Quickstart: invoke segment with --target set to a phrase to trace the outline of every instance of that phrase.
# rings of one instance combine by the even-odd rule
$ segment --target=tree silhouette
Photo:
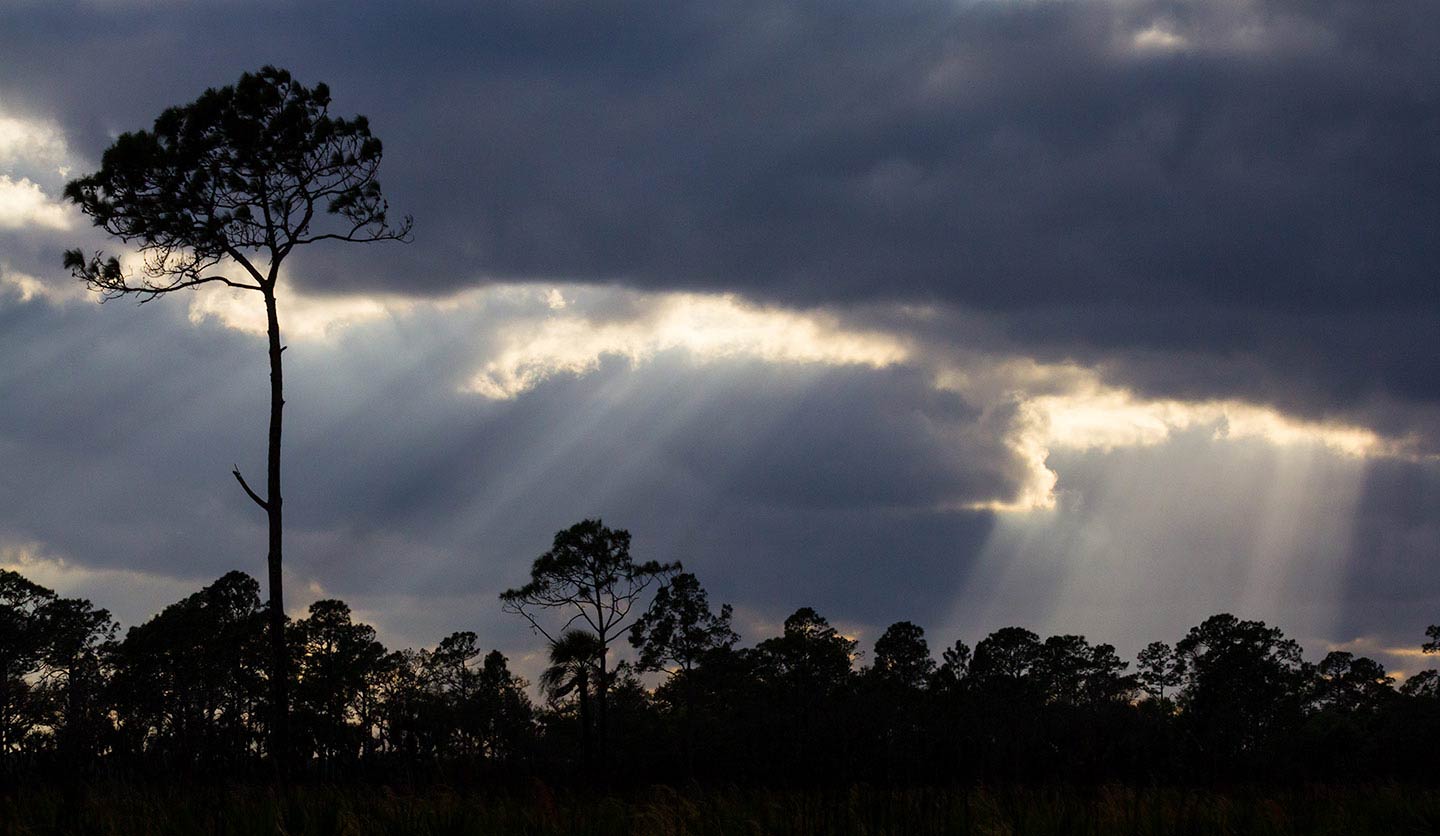
[[[1046,639],[1039,649],[1035,673],[1048,702],[1072,705],[1092,705],[1128,699],[1136,686],[1135,677],[1123,674],[1128,665],[1117,656],[1113,647],[1107,644],[1091,645],[1084,637],[1076,635],[1057,635]]]
[[[632,625],[629,641],[640,653],[638,668],[642,671],[661,671],[672,665],[677,667],[670,675],[679,677],[684,702],[685,756],[687,771],[693,771],[695,693],[694,668],[704,657],[718,650],[730,648],[740,639],[731,626],[733,611],[729,604],[722,605],[719,615],[710,609],[708,596],[694,574],[681,572],[658,589],[648,610]]]
[[[649,608],[633,625],[630,632],[630,643],[640,651],[638,666],[641,671],[660,671],[673,664],[681,671],[690,671],[705,654],[717,648],[733,646],[740,638],[730,626],[734,610],[729,604],[722,605],[718,615],[710,609],[708,595],[694,574],[682,571],[658,589]]]
[[[606,750],[606,710],[609,679],[607,656],[611,642],[627,629],[648,588],[681,568],[679,563],[634,562],[630,554],[630,534],[622,529],[611,530],[599,520],[584,520],[556,534],[552,548],[533,562],[529,584],[501,593],[504,611],[521,615],[554,646],[563,632],[580,622],[587,626],[600,645],[595,686],[598,759],[603,763]],[[557,611],[564,620],[558,628],[544,624],[546,614]]]
[[[893,780],[917,760],[916,755],[925,744],[924,713],[927,703],[925,689],[933,678],[936,667],[921,627],[909,621],[893,623],[875,640],[873,664],[863,672],[864,698],[878,710],[861,712],[861,720],[879,742],[881,767],[887,779]]]
[[[485,756],[502,762],[517,758],[528,748],[527,743],[533,732],[532,728],[534,709],[525,691],[526,681],[510,671],[506,657],[497,650],[493,650],[484,657],[477,677],[476,690],[472,698],[476,729]]]
[[[1411,697],[1434,699],[1440,699],[1440,671],[1433,669],[1428,669],[1406,679],[1401,685],[1399,690],[1401,694]]]
[[[595,634],[585,630],[572,629],[566,631],[551,643],[549,650],[549,666],[542,672],[539,682],[542,691],[551,702],[562,701],[573,694],[577,700],[583,764],[588,769],[592,761],[592,722],[590,704],[592,691],[603,674],[600,664],[604,654],[604,645]]]
[[[321,241],[373,242],[408,238],[410,218],[390,227],[377,175],[383,149],[362,115],[349,120],[329,115],[330,92],[324,83],[308,88],[293,80],[289,72],[268,66],[253,74],[243,74],[236,85],[206,91],[193,103],[164,110],[151,130],[122,134],[103,155],[101,170],[66,185],[65,195],[106,232],[139,249],[144,259],[137,274],[126,269],[118,258],[69,250],[63,264],[105,299],[134,294],[143,303],[164,294],[209,283],[260,293],[266,313],[270,383],[267,477],[264,497],[248,486],[237,466],[232,473],[246,494],[267,514],[272,705],[272,753],[282,761],[288,745],[288,670],[284,634],[281,466],[283,392],[282,343],[276,295],[282,265],[296,248]]]
[[[790,615],[784,623],[782,635],[759,643],[755,649],[760,658],[762,675],[784,684],[796,691],[823,697],[844,686],[852,672],[856,641],[842,635],[812,608],[802,607]]]
[[[148,748],[179,769],[241,761],[250,747],[257,705],[262,701],[265,615],[256,580],[236,570],[161,612],[145,623],[131,628],[115,651],[115,674],[111,682],[112,698],[126,720],[119,730],[127,750],[138,753]]]
[[[1393,691],[1394,678],[1388,675],[1380,663],[1367,657],[1357,657],[1347,651],[1330,651],[1316,667],[1316,700],[1320,705],[1342,712],[1349,713],[1378,710]]]
[[[292,629],[297,665],[297,713],[310,746],[324,767],[343,765],[358,755],[371,730],[362,725],[367,713],[363,704],[375,670],[381,665],[386,654],[371,626],[353,621],[350,609],[342,600],[322,599],[311,604],[307,617],[296,622]]]
[[[481,653],[476,634],[468,631],[454,633],[442,640],[436,648],[428,654],[427,665],[431,687],[437,690],[443,700],[446,726],[455,733],[455,744],[459,751],[467,755],[473,753],[478,741],[478,732],[475,728],[471,702],[478,685],[478,672],[467,664]]]
[[[14,571],[0,570],[0,758],[21,748],[29,731],[40,720],[41,702],[34,686],[45,662],[48,638],[43,619],[44,610],[58,598],[53,591],[34,583]]]
[[[766,735],[779,750],[771,749],[770,756],[788,764],[791,768],[834,769],[840,765],[838,749],[845,744],[831,732],[846,725],[846,701],[852,680],[857,641],[842,635],[822,616],[810,607],[799,608],[784,621],[782,635],[761,641],[754,649],[755,675],[770,726]]]
[[[49,707],[47,722],[55,731],[55,744],[72,770],[89,766],[91,760],[99,751],[108,727],[108,719],[101,700],[106,676],[105,663],[118,629],[107,610],[96,608],[86,599],[55,598],[40,611],[41,628],[45,634],[44,664],[39,679],[40,689]]]
[[[914,690],[923,688],[935,671],[936,665],[929,652],[928,644],[924,637],[924,630],[911,622],[903,621],[889,626],[875,642],[875,657],[870,669],[871,675],[904,688]]]
[[[1026,629],[1017,627],[1007,627],[996,631],[977,643],[969,668],[969,675],[978,682],[986,684],[997,683],[1010,686],[1020,683],[1039,661],[1041,650],[1041,643],[1038,635]]]
[[[940,665],[935,671],[932,678],[932,686],[943,692],[957,692],[968,676],[972,658],[971,648],[962,640],[957,640],[952,647],[948,648],[942,652]]]
[[[1159,641],[1148,643],[1137,655],[1137,676],[1140,686],[1153,698],[1161,701],[1165,700],[1165,689],[1178,687],[1183,680],[1184,670],[1183,660],[1169,644]]]
[[[1230,614],[1217,614],[1192,629],[1175,647],[1185,663],[1185,683],[1180,704],[1197,740],[1211,752],[1212,764],[1232,768],[1236,759],[1263,754],[1270,743],[1296,726],[1305,700],[1304,685],[1309,676],[1298,644],[1264,622],[1241,620]]]
[[[295,653],[295,739],[309,744],[305,771],[316,780],[381,786],[436,781],[458,788],[522,778],[603,780],[619,789],[674,781],[681,773],[683,685],[694,686],[696,758],[690,772],[698,782],[743,787],[938,786],[995,782],[1016,784],[1307,785],[1311,782],[1424,787],[1434,783],[1434,753],[1440,746],[1440,675],[1431,669],[1408,677],[1398,686],[1377,661],[1334,650],[1313,666],[1300,660],[1300,646],[1264,623],[1218,614],[1191,630],[1174,648],[1152,642],[1133,678],[1110,646],[1068,633],[1041,639],[1023,628],[1001,628],[980,641],[973,656],[957,641],[934,669],[922,629],[910,622],[894,623],[875,640],[873,663],[855,671],[856,644],[809,607],[790,615],[783,634],[740,648],[691,575],[667,583],[642,622],[640,651],[672,674],[649,691],[625,661],[602,673],[603,644],[583,625],[565,628],[550,645],[537,707],[498,650],[480,657],[476,634],[455,631],[430,649],[389,652],[340,600],[319,601],[289,628]],[[118,645],[108,613],[81,599],[64,598],[14,573],[0,570],[0,773],[0,799],[52,781],[82,791],[86,778],[246,780],[270,761],[264,742],[265,611],[254,579],[234,571],[130,630]],[[601,682],[609,682],[610,765],[597,762]],[[676,652],[710,644],[683,668]],[[695,642],[673,642],[690,627],[699,631]],[[1133,699],[1142,679],[1152,698]]]

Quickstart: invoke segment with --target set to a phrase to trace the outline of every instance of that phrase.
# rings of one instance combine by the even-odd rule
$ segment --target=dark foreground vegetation
[[[321,600],[287,626],[294,749],[270,751],[266,614],[256,580],[235,571],[122,634],[107,612],[83,600],[62,598],[10,571],[0,575],[0,777],[13,789],[186,782],[368,785],[505,791],[495,816],[533,781],[577,791],[631,792],[653,784],[748,787],[801,792],[861,785],[895,788],[978,786],[1286,787],[1386,783],[1435,787],[1440,746],[1440,675],[1427,670],[1397,686],[1376,661],[1337,651],[1312,664],[1277,628],[1223,614],[1211,617],[1174,642],[1146,646],[1132,667],[1110,646],[1073,635],[1042,637],[1018,627],[1000,629],[971,647],[955,640],[934,660],[921,627],[902,621],[883,631],[867,658],[813,609],[800,608],[785,621],[782,634],[742,647],[727,606],[714,610],[698,580],[675,564],[633,562],[627,533],[587,520],[556,535],[554,546],[534,562],[529,583],[502,595],[503,607],[529,619],[549,648],[537,702],[500,652],[483,653],[474,633],[456,632],[431,649],[391,651],[339,600]],[[633,647],[636,662],[609,664],[621,641]],[[227,804],[274,803],[242,792]],[[1436,651],[1440,628],[1431,626],[1423,650]],[[350,803],[382,803],[363,793]],[[140,794],[137,805],[163,796]]]
[[[933,833],[1022,836],[1168,836],[1333,834],[1337,836],[1398,836],[1440,833],[1440,792],[1398,787],[1323,787],[1223,793],[1202,789],[1128,788],[878,788],[861,786],[838,789],[786,790],[693,787],[681,792],[659,786],[619,795],[552,789],[538,782],[510,792],[461,792],[433,789],[410,793],[381,788],[307,788],[283,790],[231,786],[217,791],[98,788],[81,799],[50,790],[0,801],[0,836],[60,832],[165,836],[271,836],[363,836],[389,834],[503,836],[563,834],[603,836],[852,836],[928,836]]]

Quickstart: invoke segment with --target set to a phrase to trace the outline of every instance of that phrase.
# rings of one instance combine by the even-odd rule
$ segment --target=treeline
[[[300,774],[326,779],[501,782],[530,777],[604,785],[693,780],[791,786],[859,782],[918,785],[957,782],[1155,782],[1434,780],[1440,741],[1440,676],[1432,669],[1395,683],[1378,662],[1336,650],[1313,665],[1279,629],[1227,615],[1212,616],[1172,644],[1152,642],[1131,665],[1111,647],[1074,635],[1041,636],[1017,627],[1000,629],[971,646],[957,640],[935,658],[920,626],[894,623],[877,639],[867,659],[819,613],[803,607],[786,619],[782,633],[745,648],[732,627],[730,607],[713,608],[697,578],[675,564],[633,563],[627,534],[588,520],[557,535],[555,547],[534,562],[530,584],[502,595],[506,609],[526,617],[550,643],[536,702],[499,651],[483,652],[474,633],[456,632],[432,649],[391,651],[339,600],[321,600],[287,626],[293,699],[291,754],[268,753],[267,633],[258,583],[239,571],[227,575],[121,635],[110,614],[84,600],[63,598],[11,571],[0,572],[0,768],[8,781],[50,776],[261,777],[281,759]],[[635,661],[609,665],[620,641],[632,647]],[[1423,650],[1440,650],[1440,627],[1431,626]]]

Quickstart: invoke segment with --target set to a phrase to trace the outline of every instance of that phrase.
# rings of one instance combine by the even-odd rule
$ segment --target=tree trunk
[[[695,777],[694,765],[695,727],[694,709],[695,705],[693,674],[691,669],[687,665],[680,675],[684,678],[683,689],[685,706],[684,729],[684,761],[687,779],[693,781]]]
[[[608,648],[602,635],[599,663],[599,680],[596,690],[596,755],[597,775],[602,776],[606,775],[607,759],[607,712],[609,677],[607,667],[607,654]]]
[[[591,724],[589,696],[590,685],[587,677],[582,677],[577,690],[579,705],[579,717],[581,729],[582,771],[588,773],[592,766],[592,755]]]
[[[271,758],[283,772],[290,761],[288,657],[285,635],[285,617],[282,568],[282,500],[280,479],[283,395],[282,346],[275,298],[273,288],[267,288],[264,293],[267,317],[271,390],[267,461],[267,486],[266,509],[268,521],[268,536],[269,624],[271,644],[271,685],[272,713],[270,733]]]

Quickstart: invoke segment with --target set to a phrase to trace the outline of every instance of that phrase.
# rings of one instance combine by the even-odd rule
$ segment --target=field
[[[80,793],[46,789],[11,792],[0,799],[0,836],[71,833],[158,836],[204,834],[231,836],[368,836],[372,834],[455,834],[461,836],[583,834],[598,836],[807,836],[812,833],[851,836],[923,836],[927,834],[982,834],[986,836],[1250,834],[1440,834],[1440,791],[1389,786],[1219,792],[1205,790],[1105,788],[990,788],[891,790],[857,787],[842,791],[778,791],[747,789],[693,789],[682,793],[664,786],[615,796],[552,789],[538,783],[527,789],[501,793],[434,790],[399,792],[383,787],[304,787],[280,793],[264,788],[103,788]]]

